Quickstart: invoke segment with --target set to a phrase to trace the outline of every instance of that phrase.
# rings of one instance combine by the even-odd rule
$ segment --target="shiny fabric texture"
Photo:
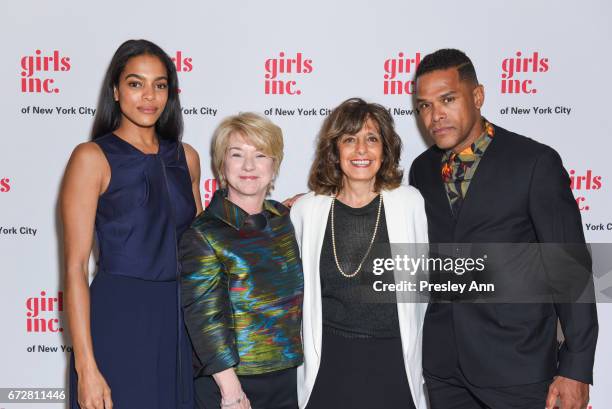
[[[210,375],[234,366],[238,375],[257,375],[298,366],[303,359],[300,331],[303,293],[303,276],[298,249],[288,209],[278,202],[265,200],[263,213],[250,215],[227,199],[226,191],[216,191],[209,206],[194,222],[181,239],[179,250],[182,267],[182,300],[186,324],[196,357],[197,374]]]

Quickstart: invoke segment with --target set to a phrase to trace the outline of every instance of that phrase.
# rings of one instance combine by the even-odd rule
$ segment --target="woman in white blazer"
[[[304,363],[298,369],[298,399],[300,409],[341,408],[359,409],[408,408],[427,409],[421,363],[421,331],[427,304],[412,302],[396,302],[395,293],[391,294],[392,302],[372,302],[372,284],[383,277],[372,274],[374,251],[382,243],[428,243],[427,224],[422,196],[415,188],[400,185],[404,173],[399,167],[401,140],[395,131],[392,117],[384,107],[355,98],[344,102],[331,113],[324,123],[318,138],[316,156],[310,172],[309,187],[312,191],[299,199],[292,207],[291,214],[302,259],[304,275],[303,335]]]

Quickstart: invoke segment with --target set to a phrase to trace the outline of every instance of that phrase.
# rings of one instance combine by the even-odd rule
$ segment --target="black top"
[[[374,338],[392,338],[400,336],[394,293],[380,294],[373,290],[373,281],[393,282],[393,274],[377,276],[372,273],[373,259],[379,257],[390,257],[390,251],[382,251],[380,244],[389,242],[383,203],[378,229],[372,250],[364,262],[359,273],[351,278],[344,277],[337,268],[332,248],[331,215],[329,216],[320,257],[320,272],[322,295],[323,324],[334,329],[339,334],[347,337]],[[336,245],[339,263],[345,273],[352,274],[367,251],[375,226],[380,195],[362,208],[352,208],[336,199],[334,204]]]

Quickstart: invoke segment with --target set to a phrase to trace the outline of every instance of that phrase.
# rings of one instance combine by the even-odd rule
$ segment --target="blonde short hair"
[[[229,146],[229,142],[231,134],[236,133],[240,134],[247,142],[251,144],[260,151],[273,159],[274,173],[273,181],[277,177],[283,157],[283,147],[284,149],[283,137],[281,128],[276,125],[266,117],[251,112],[247,112],[225,118],[216,129],[213,136],[212,145],[212,163],[213,171],[222,188],[226,188],[226,181],[223,172],[225,155]],[[269,190],[273,188],[272,183]]]

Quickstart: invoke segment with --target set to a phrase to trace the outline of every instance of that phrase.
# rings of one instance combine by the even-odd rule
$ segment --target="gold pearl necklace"
[[[352,273],[345,273],[341,267],[338,259],[336,246],[335,233],[335,225],[334,210],[336,197],[334,195],[332,198],[331,211],[331,223],[332,245],[333,253],[336,265],[339,271],[344,277],[349,278],[355,277],[360,271],[365,260],[369,254],[373,246],[374,242],[377,232],[379,224],[382,206],[383,202],[383,198],[381,194],[377,195],[380,197],[374,231],[367,250],[356,270]]]

